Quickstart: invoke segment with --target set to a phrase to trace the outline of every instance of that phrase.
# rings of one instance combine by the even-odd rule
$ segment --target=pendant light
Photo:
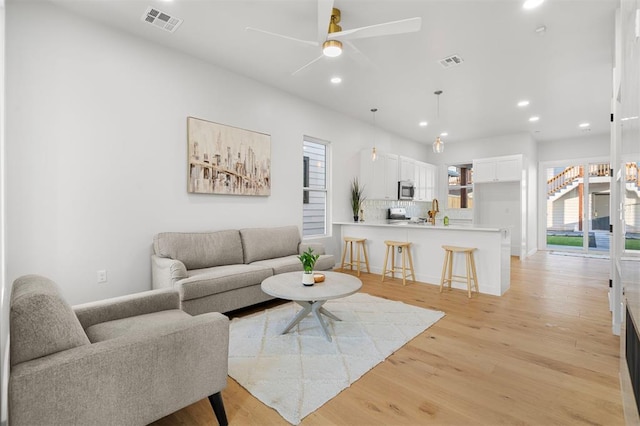
[[[433,144],[433,152],[436,153],[442,153],[444,150],[444,143],[440,138],[440,136],[437,136],[436,139]],[[438,90],[433,93],[437,96],[437,113],[438,123],[439,121],[439,98],[442,93],[443,93],[442,90]]]
[[[374,136],[373,141],[373,146],[371,155],[371,159],[372,161],[376,161],[377,159],[377,155],[375,143],[375,132],[377,131],[376,124],[375,113],[377,112],[377,108],[372,108],[371,110],[373,117]]]

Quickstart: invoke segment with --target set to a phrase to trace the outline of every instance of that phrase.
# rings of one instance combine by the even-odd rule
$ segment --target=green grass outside
[[[576,236],[563,236],[547,235],[547,245],[553,245],[570,246],[583,247],[583,238]]]
[[[578,247],[583,247],[583,241],[582,237],[574,236],[561,236],[547,235],[547,245],[571,246]],[[625,249],[630,250],[640,250],[640,240],[636,239],[625,239]]]
[[[636,239],[626,239],[625,242],[625,249],[630,250],[640,250],[640,240]]]

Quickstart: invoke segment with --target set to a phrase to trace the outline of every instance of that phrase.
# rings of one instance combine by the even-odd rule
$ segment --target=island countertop
[[[379,221],[352,222],[346,221],[342,222],[338,221],[332,223],[335,225],[371,226],[376,227],[410,228],[436,230],[478,231],[491,232],[498,232],[508,229],[506,228],[498,228],[481,225],[455,223],[446,226],[442,224],[442,220],[438,220],[439,222],[434,225],[425,222],[421,223],[409,221],[391,221],[383,220]]]
[[[499,296],[509,289],[510,283],[510,259],[511,233],[509,228],[499,228],[469,224],[452,224],[445,227],[441,222],[436,225],[406,221],[393,221],[380,220],[360,222],[338,221],[333,223],[339,253],[344,249],[341,237],[350,237],[365,238],[371,273],[382,274],[386,248],[384,242],[388,240],[410,242],[416,277],[419,282],[439,285],[444,261],[444,245],[458,246],[475,248],[474,255],[478,277],[478,285],[480,293]],[[453,274],[458,275],[466,275],[464,257],[455,257]],[[453,287],[466,289],[466,284],[454,283]]]

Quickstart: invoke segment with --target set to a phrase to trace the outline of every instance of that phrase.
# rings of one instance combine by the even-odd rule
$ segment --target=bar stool
[[[341,269],[345,269],[345,266],[350,266],[350,269],[353,270],[353,266],[357,266],[357,276],[360,276],[361,269],[361,265],[364,263],[366,267],[368,273],[370,273],[368,258],[366,248],[366,238],[344,237],[343,239],[345,243],[342,258],[342,264]],[[357,258],[354,262],[353,249],[353,243],[357,244],[356,251],[357,249]],[[345,258],[347,253],[348,246],[350,255],[349,262],[345,262]],[[364,258],[364,262],[361,259],[361,251],[363,252]]]
[[[411,242],[390,241],[384,241],[386,248],[382,277],[382,283],[386,275],[390,273],[392,278],[395,278],[395,272],[402,272],[403,285],[406,285],[406,280],[407,276],[411,276],[413,281],[415,282],[415,276],[412,258],[410,249],[411,245]],[[395,254],[396,248],[402,253],[402,268],[395,266]],[[391,252],[391,268],[387,269],[387,264],[390,250]],[[410,270],[410,274],[407,274],[406,267],[406,261],[408,257]]]
[[[443,245],[442,247],[445,251],[445,255],[441,278],[440,288],[440,292],[442,292],[444,284],[447,283],[450,290],[452,281],[467,283],[468,297],[471,298],[471,281],[473,281],[476,293],[479,293],[476,268],[473,253],[477,248],[451,246]],[[454,253],[464,253],[466,260],[466,276],[452,274],[453,268],[453,257]]]

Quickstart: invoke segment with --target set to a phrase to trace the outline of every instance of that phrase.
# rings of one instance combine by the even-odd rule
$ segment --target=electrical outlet
[[[97,282],[100,283],[106,283],[107,281],[107,271],[105,270],[98,270],[97,273]]]

